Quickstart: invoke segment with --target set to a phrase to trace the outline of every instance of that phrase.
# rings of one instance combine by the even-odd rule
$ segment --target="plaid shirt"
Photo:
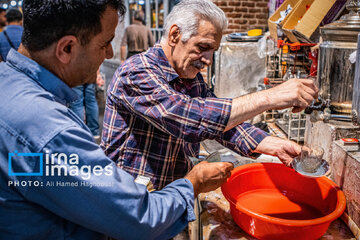
[[[193,166],[189,156],[194,157],[198,156],[201,141],[207,139],[215,139],[223,145],[237,152],[242,155],[251,156],[254,150],[267,134],[246,122],[224,133],[225,128],[230,116],[232,99],[218,98],[209,90],[200,73],[194,79],[188,80],[180,79],[178,75],[170,65],[160,45],[156,45],[146,52],[132,57],[125,62],[116,72],[108,90],[101,145],[107,155],[122,168],[134,176],[141,175],[150,177],[155,188],[160,189],[176,179],[184,177]]]

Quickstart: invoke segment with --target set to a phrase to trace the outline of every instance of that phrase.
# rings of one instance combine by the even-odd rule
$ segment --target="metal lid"
[[[357,37],[360,32],[360,0],[348,0],[346,4],[346,8],[351,12],[349,14],[345,15],[339,20],[324,26],[324,27],[320,28],[321,35],[324,41],[334,41],[353,42],[357,42]]]
[[[227,35],[226,39],[227,41],[236,42],[257,42],[262,36],[248,36],[247,32],[235,32],[237,33],[232,33],[228,35]]]

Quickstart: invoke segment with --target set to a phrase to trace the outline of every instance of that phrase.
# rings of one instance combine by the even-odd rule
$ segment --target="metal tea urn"
[[[358,44],[356,60],[355,74],[354,83],[353,93],[352,108],[352,121],[354,124],[355,125],[359,126],[360,124],[360,33],[358,36]]]
[[[357,50],[357,43],[358,35],[360,32],[360,0],[347,0],[346,7],[350,14],[345,15],[339,20],[320,28],[320,30],[323,41],[320,45],[319,61],[317,82],[320,97],[330,103],[331,113],[351,115],[353,94],[354,79],[355,73],[355,64],[350,62],[349,56]]]

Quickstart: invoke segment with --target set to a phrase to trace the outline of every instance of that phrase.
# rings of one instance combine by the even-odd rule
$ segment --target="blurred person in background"
[[[134,55],[146,51],[150,47],[154,46],[155,41],[150,29],[143,24],[144,20],[144,12],[139,10],[135,10],[133,14],[132,20],[132,24],[126,28],[121,44],[121,48],[120,57],[122,63],[126,59]],[[127,54],[125,53],[127,48]]]
[[[96,84],[100,87],[104,85],[104,79],[101,78],[100,70],[97,71],[96,83],[92,83],[80,85],[73,88],[73,90],[78,94],[78,99],[70,104],[69,108],[73,110],[86,124],[90,130],[93,135],[95,140],[98,141],[100,138],[99,133],[99,110],[98,103],[96,97]]]
[[[121,167],[135,177],[142,176],[149,177],[156,189],[161,189],[173,181],[186,175],[194,167],[190,157],[199,157],[200,141],[208,139],[216,140],[224,146],[244,156],[255,157],[262,153],[278,157],[284,164],[289,165],[293,158],[300,154],[301,146],[291,141],[271,136],[245,121],[267,110],[293,107],[293,111],[299,112],[312,102],[318,91],[311,79],[292,79],[276,87],[236,98],[218,98],[209,89],[200,72],[204,67],[212,64],[213,54],[219,48],[223,32],[228,27],[225,13],[210,0],[181,0],[172,10],[166,18],[163,37],[160,43],[143,53],[129,58],[116,72],[109,87],[105,111],[101,146],[107,155]]]
[[[0,7],[0,31],[1,33],[6,25],[6,16],[5,18],[6,11],[5,9]]]
[[[7,10],[6,15],[5,14],[7,24],[6,28],[0,33],[0,61],[6,61],[6,59],[7,55],[11,48],[17,50],[20,44],[23,31],[22,22],[23,24],[22,17],[23,17],[21,11],[17,8],[9,8],[11,9]]]

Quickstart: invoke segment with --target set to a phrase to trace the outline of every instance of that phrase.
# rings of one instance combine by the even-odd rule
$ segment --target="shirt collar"
[[[134,21],[133,24],[136,25],[143,25],[143,23],[139,21]]]
[[[19,25],[15,25],[13,24],[11,25],[7,25],[5,28],[5,30],[10,29],[22,29],[23,27]]]
[[[11,49],[7,57],[7,64],[11,67],[16,69],[24,73],[29,77],[35,81],[46,90],[54,95],[56,100],[61,103],[65,105],[70,103],[76,100],[78,96],[75,91],[68,86],[61,80],[49,71],[31,59],[19,53],[13,49]]]
[[[161,66],[161,67],[164,72],[166,76],[166,79],[170,82],[174,80],[179,78],[179,76],[174,69],[170,64],[160,44],[158,43],[157,42],[150,50],[149,48],[148,54],[152,54],[156,55],[156,58]]]

